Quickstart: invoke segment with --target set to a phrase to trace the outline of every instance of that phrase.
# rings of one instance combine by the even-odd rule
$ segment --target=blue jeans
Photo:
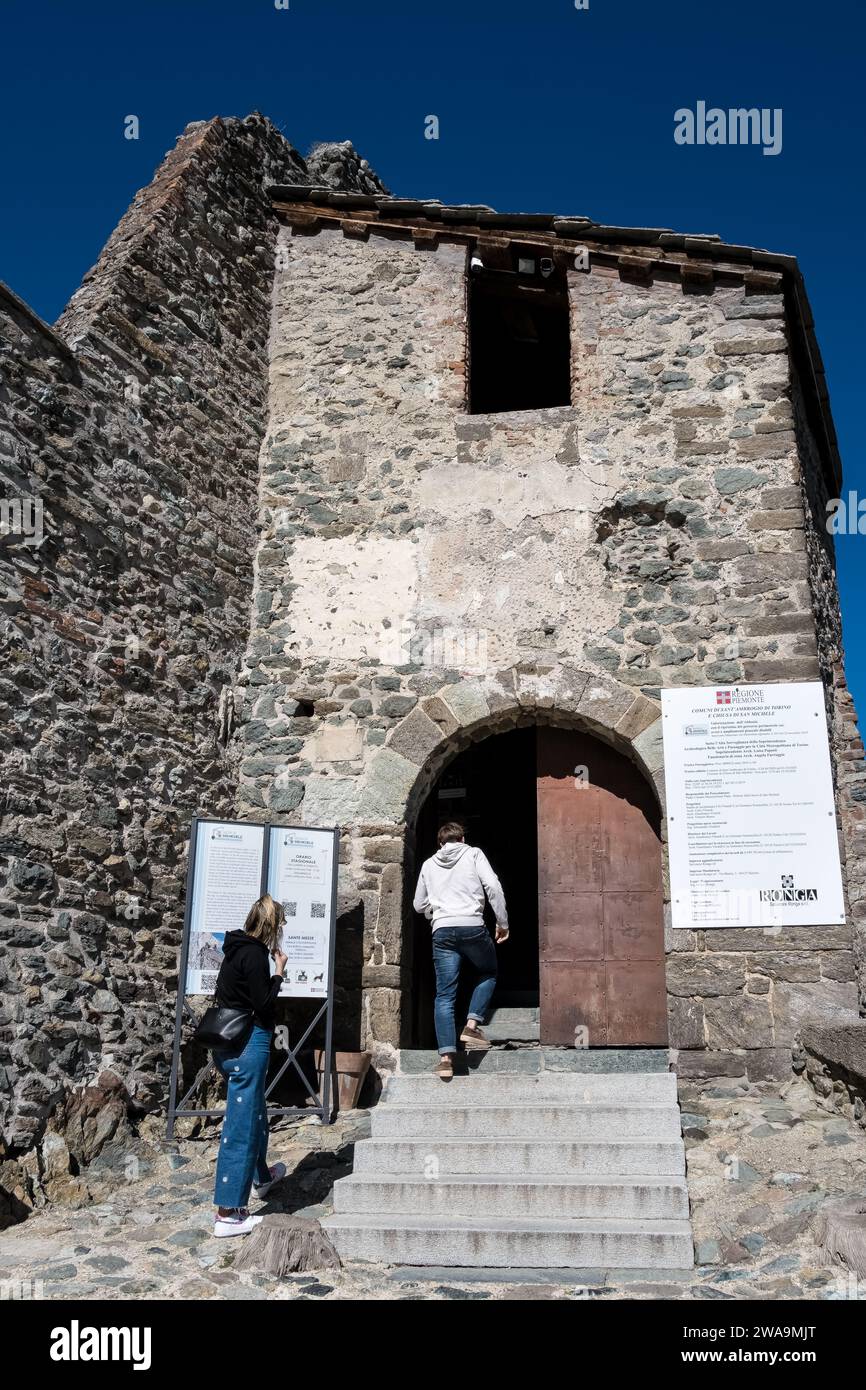
[[[437,989],[434,1010],[435,1027],[440,1055],[456,1052],[455,1004],[462,960],[467,960],[480,975],[471,997],[468,1019],[483,1023],[495,989],[497,970],[496,948],[487,927],[482,926],[443,927],[433,931],[433,956]]]
[[[213,1052],[214,1062],[228,1084],[225,1116],[223,1121],[215,1180],[214,1204],[226,1208],[243,1208],[247,1205],[253,1181],[260,1184],[271,1180],[267,1163],[268,1125],[265,1087],[273,1033],[256,1024],[242,1050],[234,1052]]]

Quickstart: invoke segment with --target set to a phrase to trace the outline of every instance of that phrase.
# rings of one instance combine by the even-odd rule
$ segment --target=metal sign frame
[[[310,1097],[318,1103],[314,1106],[290,1107],[267,1106],[268,1115],[304,1117],[317,1114],[325,1125],[334,1121],[331,1088],[337,897],[340,829],[328,827],[286,826],[276,822],[236,821],[218,817],[197,816],[191,819],[184,918],[179,958],[179,974],[171,1066],[166,1135],[168,1141],[173,1140],[176,1118],[189,1116],[222,1117],[226,1108],[210,1109],[188,1104],[215,1066],[212,1058],[201,1068],[185,1094],[178,1099],[181,1044],[184,1018],[195,1023],[196,1017],[189,1005],[186,991],[195,868],[199,825],[204,824],[262,826],[264,833],[260,887],[262,894],[266,893],[269,879],[271,834],[274,829],[326,831],[333,836],[327,991],[325,999],[295,1046],[287,1049],[286,1058],[266,1087],[265,1096],[266,1101],[290,1065],[294,1067]],[[298,1061],[298,1054],[324,1015],[325,1019],[325,1046],[319,1094],[312,1088]]]

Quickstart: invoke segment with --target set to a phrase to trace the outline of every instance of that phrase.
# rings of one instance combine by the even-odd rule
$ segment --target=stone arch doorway
[[[429,924],[411,911],[411,896],[420,863],[435,850],[437,827],[452,818],[466,824],[468,842],[481,845],[503,882],[513,929],[511,940],[499,950],[500,972],[495,1007],[539,1007],[541,1043],[570,1046],[659,1046],[667,1043],[660,810],[653,789],[632,761],[603,740],[584,730],[539,722],[491,734],[456,754],[440,773],[420,807],[410,845],[412,869],[406,885],[411,932],[411,1034],[413,1046],[433,1047],[432,1006],[434,991]]]

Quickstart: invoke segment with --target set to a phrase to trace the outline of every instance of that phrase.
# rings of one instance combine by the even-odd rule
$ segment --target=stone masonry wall
[[[483,417],[465,414],[464,248],[444,243],[437,252],[372,236],[366,242],[333,230],[294,236],[282,231],[272,336],[270,420],[262,454],[261,539],[256,565],[255,628],[246,659],[239,812],[344,827],[343,907],[363,922],[363,966],[342,987],[347,1030],[382,1052],[406,1039],[407,993],[412,987],[402,877],[412,869],[410,829],[422,792],[459,746],[520,721],[550,719],[588,727],[635,758],[662,789],[658,697],[662,685],[817,679],[819,667],[783,297],[728,287],[687,295],[677,283],[639,287],[604,269],[571,273],[573,406]],[[733,1068],[762,1076],[789,1072],[791,1044],[803,1015],[849,1012],[856,1003],[849,927],[668,933],[671,1040],[683,1069],[698,1075]]]
[[[729,286],[701,295],[667,282],[639,287],[602,268],[571,274],[573,406],[485,418],[466,414],[465,249],[278,230],[262,191],[267,183],[318,183],[375,194],[383,185],[348,144],[319,146],[306,163],[261,116],[192,125],[134,203],[54,330],[4,288],[0,292],[0,498],[43,507],[41,536],[0,535],[4,587],[0,708],[4,753],[0,869],[0,1191],[39,1183],[43,1161],[36,1147],[69,1090],[110,1071],[134,1107],[153,1108],[165,1097],[189,818],[198,811],[342,826],[338,1045],[387,1051],[407,1039],[412,966],[405,880],[414,877],[412,826],[424,796],[445,763],[475,738],[545,719],[588,729],[630,756],[664,797],[658,696],[662,685],[816,678],[826,683],[851,917],[859,925],[864,907],[863,758],[844,677],[832,552],[826,538],[817,448],[788,352],[783,298]],[[683,1072],[785,1074],[802,1019],[844,1016],[856,1005],[850,929],[831,927],[772,932],[668,932],[671,1041]]]
[[[817,445],[809,420],[802,385],[795,377],[793,394],[797,434],[800,448],[806,547],[820,670],[825,685],[845,884],[853,933],[855,979],[859,982],[860,1012],[866,1012],[866,767],[853,699],[846,680],[833,536],[828,531],[828,503],[831,494],[820,463]]]
[[[267,342],[276,230],[263,189],[268,182],[319,179],[273,127],[257,116],[192,125],[133,204],[53,331],[4,288],[0,298],[3,380],[0,396],[0,471],[3,499],[39,499],[44,509],[41,545],[13,533],[0,540],[4,589],[0,708],[4,753],[0,930],[0,1186],[20,1182],[17,1157],[33,1149],[68,1088],[112,1069],[136,1106],[151,1107],[164,1097],[171,1040],[188,828],[191,814],[230,812],[236,775],[227,745],[234,717],[232,687],[249,628],[258,454],[265,423]],[[382,189],[349,146],[326,147],[315,157],[354,187]],[[33,1153],[24,1164],[38,1182],[40,1159]]]
[[[852,1024],[824,1026],[811,1024],[803,1028],[794,1059],[795,1070],[804,1074],[815,1093],[819,1106],[842,1114],[866,1129],[866,1022],[862,1020]]]

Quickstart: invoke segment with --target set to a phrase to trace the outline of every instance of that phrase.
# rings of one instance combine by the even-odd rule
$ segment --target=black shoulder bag
[[[220,1007],[215,997],[215,1004],[206,1009],[194,1032],[195,1040],[212,1050],[240,1050],[245,1044],[252,1030],[253,1016],[251,1009]]]

